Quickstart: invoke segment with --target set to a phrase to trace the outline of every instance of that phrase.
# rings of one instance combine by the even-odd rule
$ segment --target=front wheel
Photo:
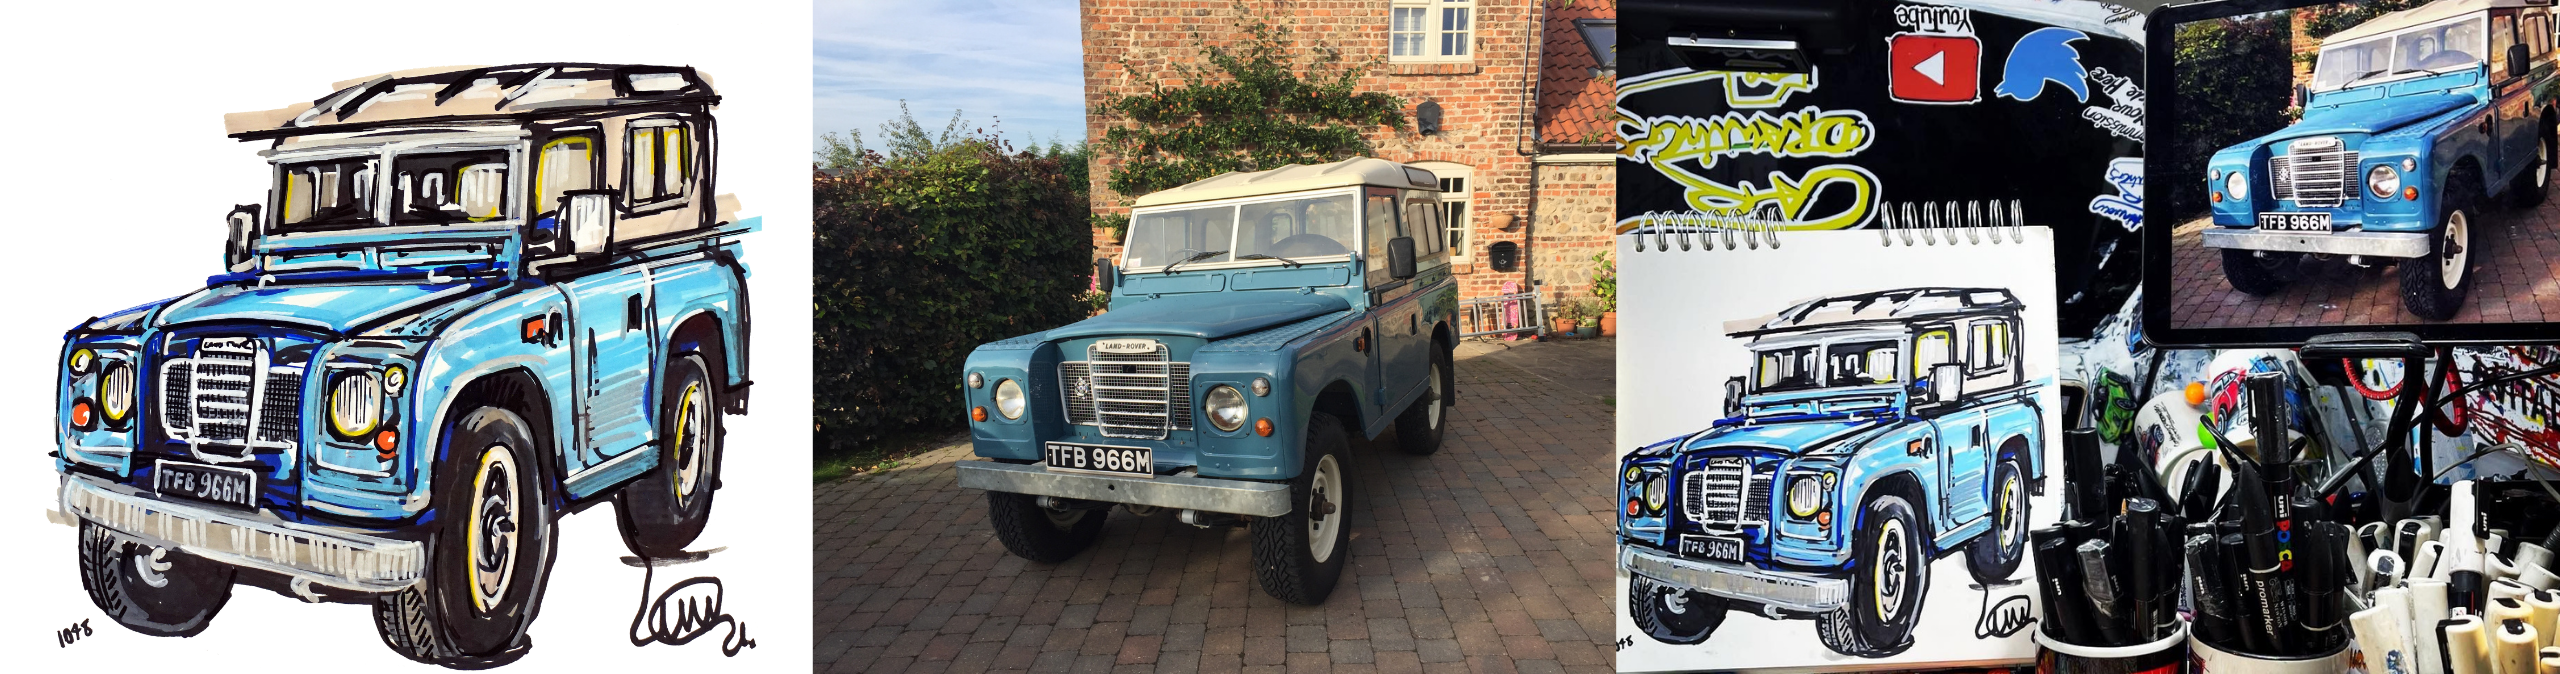
[[[139,633],[154,636],[190,637],[204,630],[230,597],[234,568],[168,547],[153,546],[127,539],[105,527],[83,520],[80,524],[79,557],[82,584],[95,605],[120,625]]]
[[[2427,320],[2451,319],[2461,309],[2471,285],[2471,261],[2476,255],[2476,186],[2470,184],[2467,174],[2458,174],[2448,190],[2444,211],[2433,233],[2430,253],[2399,263],[2400,288],[2405,308],[2411,313]]]
[[[531,425],[513,411],[481,406],[448,423],[435,505],[438,516],[428,543],[428,572],[419,584],[376,600],[376,625],[386,645],[414,661],[459,668],[476,668],[512,662],[530,648],[526,632],[538,612],[555,548],[552,516],[543,495],[544,447],[535,441]]]
[[[2222,265],[2226,279],[2233,289],[2252,296],[2263,296],[2279,292],[2299,276],[2300,254],[2232,249],[2222,249]]]
[[[2005,582],[2014,575],[2023,558],[2026,549],[2029,500],[2020,461],[2013,453],[2002,457],[1995,472],[1992,486],[1993,528],[1976,537],[1966,549],[1967,570],[1975,580],[1986,585]]]
[[[1650,637],[1660,642],[1685,645],[1703,642],[1717,630],[1725,619],[1729,606],[1729,600],[1700,592],[1675,589],[1660,585],[1640,574],[1629,579],[1628,606],[1630,619]]]
[[[1865,564],[1852,575],[1849,604],[1817,617],[1817,634],[1827,647],[1845,655],[1870,658],[1890,657],[1905,651],[1913,645],[1911,637],[1927,587],[1929,562],[1914,508],[1899,495],[1883,495],[1872,498],[1861,509],[1853,541],[1856,558]]]
[[[1053,509],[1041,507],[1033,495],[989,491],[988,496],[990,521],[1000,541],[1010,553],[1030,561],[1053,564],[1067,560],[1091,545],[1099,537],[1108,514],[1107,510],[1075,508]]]
[[[1448,353],[1434,344],[1427,384],[1428,388],[1424,395],[1412,403],[1396,420],[1397,444],[1400,450],[1413,455],[1429,455],[1439,450],[1444,439],[1446,422],[1453,404],[1454,378]]]
[[[1340,422],[1325,413],[1312,413],[1307,423],[1301,473],[1291,482],[1292,511],[1280,516],[1258,518],[1251,523],[1252,557],[1257,583],[1271,596],[1294,604],[1315,605],[1324,601],[1337,582],[1348,556],[1348,520],[1352,510],[1353,486],[1349,483],[1348,438]]]
[[[723,432],[717,388],[701,355],[686,352],[669,362],[660,403],[659,465],[618,493],[615,511],[625,543],[635,554],[656,559],[681,557],[707,524],[718,479]]]

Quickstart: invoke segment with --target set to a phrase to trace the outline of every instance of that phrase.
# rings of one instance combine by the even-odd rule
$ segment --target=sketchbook
[[[1621,280],[1616,453],[1616,660],[1619,671],[1879,669],[2020,663],[2032,660],[2033,587],[2026,532],[2059,519],[2060,411],[2052,234],[2046,227],[2020,226],[2014,202],[1897,208],[1886,221],[1920,226],[1846,231],[1776,231],[1726,220],[1666,218],[1635,226],[1616,240]]]

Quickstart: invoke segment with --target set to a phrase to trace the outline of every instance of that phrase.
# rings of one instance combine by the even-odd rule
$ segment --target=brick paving
[[[2306,277],[2267,297],[2254,297],[2232,290],[2222,274],[2219,249],[2204,248],[2199,241],[2208,221],[2202,218],[2180,224],[2172,233],[2173,321],[2186,328],[2411,323],[2426,322],[2402,308],[2396,267],[2355,268],[2338,258],[2305,266]],[[2560,321],[2560,197],[2531,210],[2493,210],[2482,217],[2473,237],[2480,247],[2472,272],[2479,275],[2463,307],[2450,322],[2507,322]]]
[[[1342,580],[1323,606],[1300,607],[1269,598],[1253,583],[1245,529],[1194,529],[1165,512],[1142,518],[1115,509],[1095,546],[1059,565],[1032,564],[1005,552],[986,522],[983,492],[956,488],[952,462],[970,456],[965,437],[884,473],[818,485],[814,501],[816,670],[826,672],[1341,672],[1598,673],[1612,670],[1610,453],[1614,340],[1519,343],[1469,341],[1456,354],[1460,399],[1439,454],[1410,457],[1392,448],[1392,431],[1373,442],[1355,440],[1352,470],[1361,493],[1349,533],[1350,558]]]

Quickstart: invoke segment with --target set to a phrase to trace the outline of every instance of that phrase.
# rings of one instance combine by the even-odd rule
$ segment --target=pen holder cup
[[[2194,639],[2190,646],[2195,662],[2194,673],[2225,672],[2233,674],[2335,674],[2349,671],[2356,652],[2349,644],[2344,642],[2334,651],[2322,654],[2306,656],[2266,656],[2241,653],[2216,647],[2202,639]]]
[[[2036,671],[2040,674],[2178,674],[2188,660],[2188,626],[2181,621],[2177,631],[2169,637],[2149,643],[2117,647],[2099,647],[2065,643],[2052,638],[2039,629],[2035,631],[2035,641],[2041,646]]]

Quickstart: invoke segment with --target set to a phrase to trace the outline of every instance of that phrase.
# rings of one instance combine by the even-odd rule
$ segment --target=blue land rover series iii
[[[2527,207],[2541,203],[2551,176],[2560,83],[2553,61],[2552,15],[2543,0],[2442,0],[2376,17],[2323,39],[2310,81],[2295,92],[2303,111],[2299,123],[2214,153],[2206,167],[2212,226],[2202,232],[2202,245],[2220,250],[2224,276],[2234,290],[2251,295],[2269,295],[2300,279],[2303,256],[2344,256],[2350,264],[2395,263],[2404,308],[2429,321],[2449,319],[2461,308],[2469,289],[2481,209],[2496,199]]]
[[[2020,302],[2004,288],[1912,288],[1812,300],[1766,317],[1726,322],[1730,335],[1749,340],[1750,370],[1724,385],[1724,416],[1702,431],[1642,447],[1622,459],[1618,475],[1620,565],[1630,574],[1629,615],[1650,637],[1683,645],[1707,640],[1732,609],[1785,619],[1814,618],[1824,645],[1847,656],[1884,657],[1908,649],[1929,583],[1929,566],[1944,551],[1963,550],[1971,575],[1984,582],[2003,581],[2015,573],[2025,549],[2030,494],[2042,491],[2043,404],[2037,396],[2043,382],[2023,372]]]
[[[690,67],[535,64],[397,73],[353,82],[314,102],[227,117],[234,138],[260,143],[272,175],[266,202],[233,209],[222,270],[201,289],[85,321],[69,330],[60,356],[57,427],[60,513],[78,524],[80,577],[97,606],[122,625],[149,635],[191,635],[205,629],[239,582],[309,600],[370,603],[384,643],[409,659],[464,669],[505,663],[523,654],[553,560],[555,517],[611,500],[627,545],[644,558],[677,558],[705,527],[719,480],[723,414],[746,411],[748,298],[734,237],[755,225],[729,222],[734,200],[713,193],[715,91]]]
[[[1275,598],[1302,604],[1322,603],[1342,571],[1356,486],[1349,461],[1350,433],[1375,438],[1392,429],[1401,450],[1417,454],[1436,452],[1455,394],[1451,362],[1458,299],[1441,230],[1436,177],[1422,169],[1365,158],[1219,176],[1141,197],[1134,207],[1121,260],[1096,262],[1099,283],[1110,292],[1109,312],[1082,322],[982,345],[966,361],[963,376],[976,460],[958,464],[959,486],[987,490],[994,532],[1011,553],[1038,562],[1064,561],[1095,541],[1115,504],[1141,516],[1167,509],[1194,526],[1250,526],[1257,583]]]

